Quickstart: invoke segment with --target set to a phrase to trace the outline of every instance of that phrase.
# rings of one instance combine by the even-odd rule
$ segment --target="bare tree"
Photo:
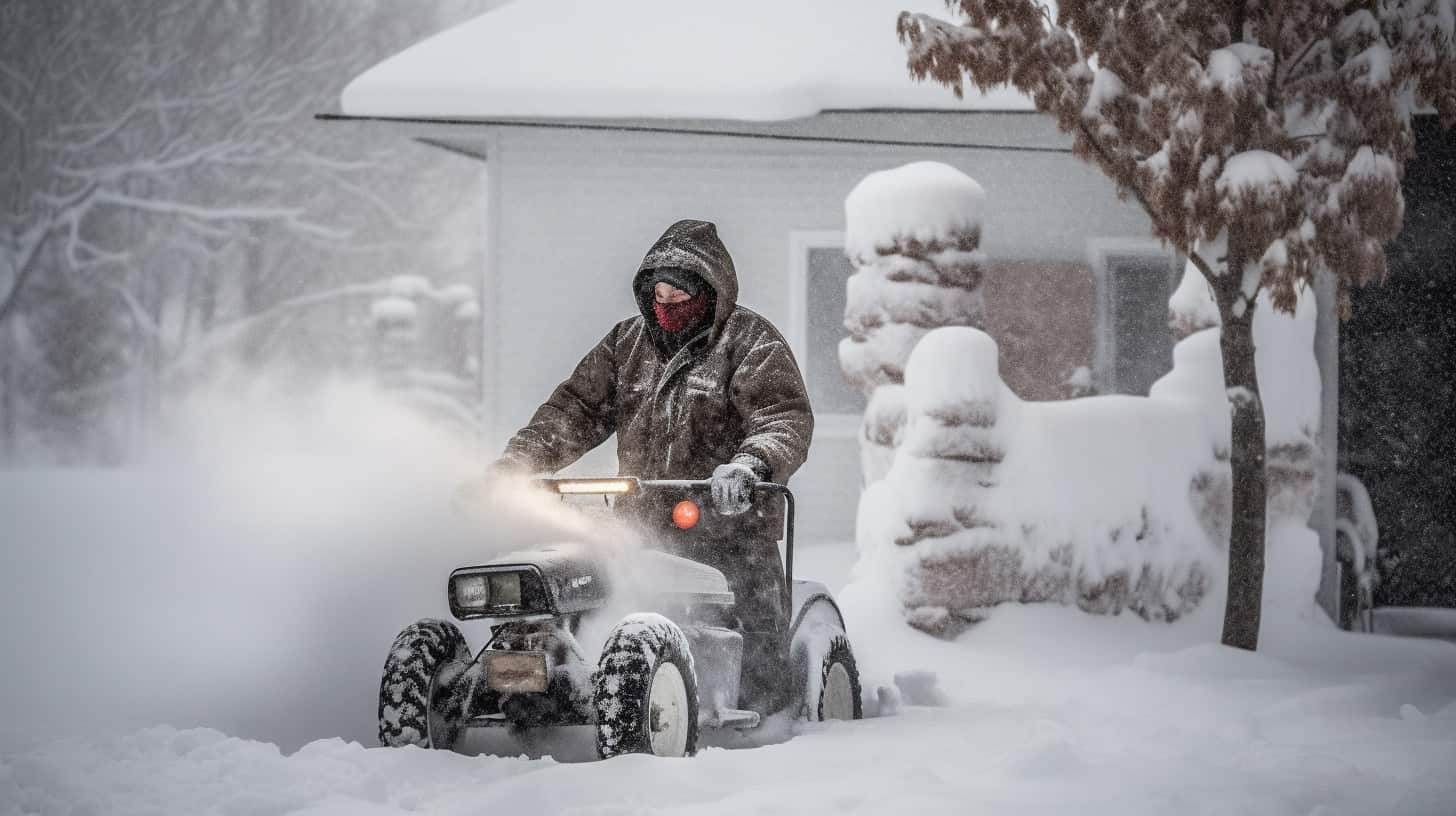
[[[1033,0],[958,0],[963,23],[903,13],[897,30],[909,49],[911,73],[961,90],[966,79],[980,89],[1013,84],[1073,135],[1075,153],[1094,164],[1148,212],[1154,233],[1188,257],[1206,279],[1219,309],[1225,383],[1232,410],[1233,521],[1223,643],[1249,649],[1257,647],[1263,574],[1265,521],[1265,432],[1254,362],[1253,307],[1260,290],[1267,290],[1277,308],[1293,310],[1297,286],[1319,274],[1334,274],[1344,304],[1347,287],[1381,279],[1386,272],[1384,245],[1398,233],[1402,220],[1401,174],[1413,144],[1411,120],[1417,98],[1437,107],[1447,127],[1456,121],[1456,57],[1451,0],[1372,0],[1330,3],[1319,0],[1061,0],[1055,19]]]
[[[353,3],[335,0],[264,4],[231,0],[170,0],[141,4],[97,4],[68,0],[21,0],[0,10],[0,181],[0,336],[41,276],[54,275],[98,288],[125,316],[137,346],[129,382],[111,381],[131,393],[144,417],[158,398],[160,372],[187,346],[225,319],[239,319],[306,292],[407,269],[443,239],[439,214],[471,189],[457,175],[452,184],[438,165],[408,154],[394,135],[342,133],[311,122],[350,77],[439,24],[428,7]],[[13,373],[5,379],[5,400],[14,401]],[[455,15],[471,11],[472,3],[456,3]]]

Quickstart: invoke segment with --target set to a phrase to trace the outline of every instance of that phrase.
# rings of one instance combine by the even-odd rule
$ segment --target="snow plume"
[[[450,510],[457,483],[478,472],[487,458],[474,442],[441,429],[372,387],[343,381],[310,386],[272,381],[204,390],[183,402],[141,466],[122,470],[9,471],[1,473],[0,593],[7,622],[0,639],[6,662],[7,716],[0,728],[0,749],[61,735],[128,729],[159,723],[214,726],[239,736],[267,739],[288,750],[316,737],[339,736],[372,744],[377,686],[385,651],[399,628],[421,617],[449,617],[444,582],[451,569],[536,543],[584,535],[591,528],[540,495],[496,504],[488,521],[473,523]]]
[[[1149,619],[1174,619],[1194,609],[1206,592],[1228,530],[1216,515],[1221,503],[1203,499],[1227,468],[1217,458],[1217,439],[1227,439],[1227,418],[1217,394],[1218,348],[1205,337],[1181,345],[1174,372],[1147,398],[1113,396],[1045,403],[1022,402],[1000,381],[995,341],[975,328],[953,327],[931,331],[912,353],[906,375],[907,423],[887,477],[868,487],[862,499],[857,535],[860,557],[854,583],[888,584],[909,624],[938,636],[953,637],[1001,603],[1051,601],[1076,604],[1089,611],[1114,614],[1128,608]]]
[[[850,335],[839,344],[839,359],[846,378],[865,393],[868,402],[861,433],[862,470],[865,484],[877,481],[888,470],[905,417],[903,383],[905,366],[916,344],[931,330],[940,326],[980,326],[984,300],[980,288],[986,258],[979,248],[985,193],[978,183],[954,167],[935,162],[918,162],[867,175],[846,198],[846,252],[857,271],[848,279],[845,324]]]

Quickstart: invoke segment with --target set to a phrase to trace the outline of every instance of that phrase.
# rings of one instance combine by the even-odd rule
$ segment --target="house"
[[[810,461],[793,482],[801,502],[800,536],[808,540],[851,540],[859,486],[856,435],[861,399],[843,383],[837,358],[848,264],[842,252],[845,195],[869,172],[927,159],[951,164],[977,180],[989,195],[982,246],[991,261],[985,286],[987,329],[1001,344],[1004,378],[1023,398],[1055,399],[1065,376],[1087,365],[1100,392],[1143,393],[1172,363],[1166,301],[1182,268],[1169,250],[1150,238],[1147,218],[1134,204],[1118,200],[1109,181],[1070,153],[1070,141],[1025,98],[1009,90],[957,99],[943,87],[910,81],[894,26],[901,9],[943,13],[940,0],[752,0],[694,5],[666,0],[532,2],[521,0],[428,39],[360,75],[343,91],[339,120],[367,122],[486,162],[488,179],[487,268],[483,271],[485,416],[489,431],[503,435],[522,424],[551,389],[612,324],[635,310],[627,283],[645,250],[667,224],[683,216],[715,221],[740,271],[742,302],[769,318],[788,335],[807,378],[818,420]],[[611,455],[598,452],[581,469],[612,471]],[[1321,367],[1333,365],[1333,334],[1325,327]]]

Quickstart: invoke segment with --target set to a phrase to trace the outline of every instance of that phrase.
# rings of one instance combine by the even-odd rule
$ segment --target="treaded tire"
[[[852,715],[849,719],[859,720],[863,717],[862,689],[856,663],[846,634],[833,636],[820,664],[818,682],[809,684],[814,691],[814,699],[806,699],[806,709],[812,721],[825,721],[826,706],[831,694],[831,676],[838,674],[836,669],[842,669],[845,677],[835,676],[836,683],[847,681]],[[830,719],[845,719],[841,716],[834,716]]]
[[[468,665],[471,653],[464,637],[454,624],[437,619],[424,619],[405,628],[395,639],[385,663],[380,685],[378,715],[378,737],[381,745],[388,747],[411,745],[444,749],[451,749],[459,735],[463,701],[462,693],[446,695],[441,691],[448,683],[440,681],[451,679]]]
[[[698,705],[696,679],[689,644],[680,628],[662,615],[646,613],[628,616],[613,629],[606,642],[593,678],[593,702],[597,717],[597,752],[602,759],[629,753],[658,754],[653,745],[653,715],[651,701],[654,680],[663,666],[669,664],[675,668],[685,693],[677,726],[686,729],[685,745],[680,754],[668,753],[662,754],[689,756],[695,753],[698,730]]]

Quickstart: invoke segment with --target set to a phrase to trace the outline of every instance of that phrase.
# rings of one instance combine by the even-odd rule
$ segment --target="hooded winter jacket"
[[[731,461],[748,464],[760,479],[785,483],[806,459],[814,423],[802,375],[784,338],[765,318],[737,304],[738,286],[733,262],[711,223],[684,219],[671,226],[645,256],[631,283],[641,314],[617,323],[509,442],[502,460],[535,472],[555,472],[617,433],[619,474],[647,479],[708,479],[715,466]],[[675,267],[693,270],[713,289],[713,319],[675,351],[653,316],[651,283],[655,268]]]

